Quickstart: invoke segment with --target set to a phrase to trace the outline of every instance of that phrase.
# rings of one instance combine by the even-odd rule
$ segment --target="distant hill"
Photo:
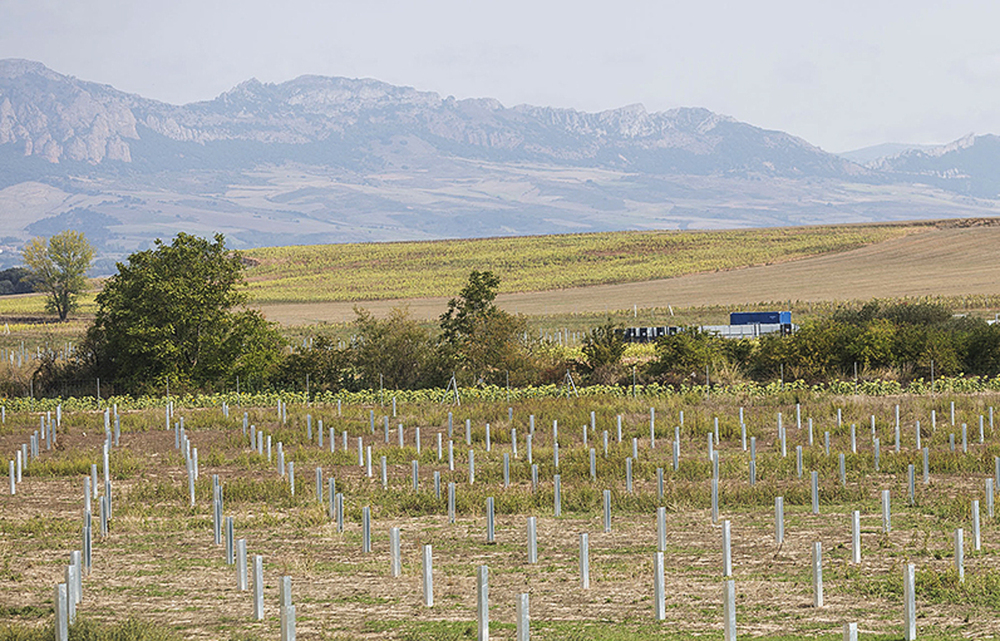
[[[368,79],[304,76],[277,85],[248,80],[213,100],[173,106],[58,73],[35,61],[1,60],[0,67],[0,236],[7,248],[35,234],[68,227],[93,235],[107,269],[115,258],[181,231],[205,235],[222,232],[236,248],[297,244],[497,236],[637,229],[725,228],[992,215],[994,202],[967,198],[996,196],[980,179],[944,180],[912,158],[914,166],[866,166],[824,151],[791,134],[761,128],[696,107],[649,114],[640,104],[597,113],[523,105],[508,107],[490,98],[461,100]],[[16,252],[2,251],[0,266],[16,258]]]
[[[853,162],[864,165],[868,164],[883,158],[896,155],[906,151],[917,150],[924,150],[933,149],[935,145],[910,144],[906,143],[884,143],[881,144],[839,153],[837,155]]]
[[[1000,199],[1000,137],[993,135],[970,135],[950,144],[932,148],[908,150],[879,160],[871,164],[872,168],[901,180],[927,183],[955,192],[986,199]]]

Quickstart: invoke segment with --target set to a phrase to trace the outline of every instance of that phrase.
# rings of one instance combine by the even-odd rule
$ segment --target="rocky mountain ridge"
[[[596,113],[525,105],[508,107],[491,98],[457,99],[373,80],[306,76],[275,84],[250,79],[211,100],[176,106],[57,73],[37,62],[0,59],[0,267],[18,264],[17,248],[28,238],[70,228],[84,232],[99,249],[98,274],[113,271],[113,260],[182,231],[207,236],[222,231],[232,247],[521,235],[640,229],[704,229],[996,216],[1000,208],[1000,140],[991,136],[974,137],[940,149],[909,149],[862,163],[828,153],[788,133],[763,129],[698,107],[651,113],[638,104]]]
[[[344,144],[366,153],[373,142],[400,135],[415,136],[451,155],[495,156],[508,160],[563,162],[671,173],[706,174],[732,172],[795,177],[813,175],[841,177],[863,175],[866,170],[783,132],[764,130],[700,108],[683,108],[651,114],[639,104],[597,113],[523,105],[508,108],[492,98],[457,100],[373,80],[304,76],[279,84],[264,84],[252,78],[212,100],[179,106],[154,101],[60,74],[30,61],[0,60],[0,144],[16,145],[28,156],[39,156],[52,163],[67,160],[100,164],[108,161],[133,162],[144,127],[173,143],[243,143],[295,145]]]
[[[868,164],[868,168],[902,181],[927,183],[952,191],[982,198],[996,199],[1000,194],[1000,136],[990,134],[982,135],[969,134],[958,140],[937,147],[908,150],[882,158]]]

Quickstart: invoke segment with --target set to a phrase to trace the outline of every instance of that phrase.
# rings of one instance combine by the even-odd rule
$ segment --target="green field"
[[[705,308],[720,310],[699,322],[721,322],[734,303],[742,308],[823,304],[865,299],[945,297],[956,300],[956,311],[969,310],[968,296],[978,299],[995,295],[996,267],[993,250],[1000,237],[997,228],[970,228],[957,223],[828,226],[713,232],[631,232],[469,240],[267,248],[246,251],[251,304],[284,326],[330,324],[352,320],[355,302],[383,316],[396,298],[408,299],[412,316],[425,320],[435,320],[444,309],[444,299],[457,295],[472,270],[490,269],[501,276],[501,305],[509,311],[539,318],[540,325],[561,329],[587,311],[604,318],[609,312],[626,323],[668,319],[674,325],[690,321],[670,318],[674,310]],[[0,296],[0,324],[45,319],[42,295]],[[94,291],[81,296],[80,316],[87,317],[95,312]],[[971,307],[991,311],[993,303]],[[634,304],[640,312],[629,320]]]
[[[0,296],[0,331],[3,331],[2,322],[17,322],[16,317],[35,317],[46,314],[45,307],[45,294],[28,294],[5,296]],[[97,293],[89,292],[79,296],[79,308],[75,315],[90,315],[96,311],[95,297]],[[54,313],[51,317],[54,323],[58,318]],[[15,317],[13,321],[7,317]]]
[[[933,223],[827,226],[696,232],[654,231],[414,242],[325,245],[264,248],[245,251],[250,298],[254,305],[366,301],[406,298],[449,297],[457,294],[473,270],[490,270],[501,276],[501,293],[550,291],[572,287],[642,282],[705,272],[718,272],[759,265],[771,265],[815,256],[836,254],[933,229]],[[37,295],[0,296],[0,317],[26,317],[44,314],[44,296]],[[81,295],[79,314],[88,315],[95,311],[94,291]]]
[[[398,298],[454,296],[461,289],[472,270],[491,270],[501,277],[501,292],[543,291],[570,287],[642,281],[782,262],[816,255],[842,252],[933,228],[927,224],[826,226],[697,232],[650,231],[442,241],[327,245],[254,249],[245,253],[251,265],[247,273],[253,300],[258,303],[380,300]]]

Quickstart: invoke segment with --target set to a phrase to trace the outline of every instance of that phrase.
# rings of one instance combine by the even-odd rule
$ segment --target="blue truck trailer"
[[[765,312],[731,312],[729,325],[711,326],[701,326],[699,330],[727,338],[737,339],[744,338],[756,338],[763,335],[776,333],[784,336],[792,334],[797,328],[792,323],[790,311],[767,311]],[[655,342],[662,337],[675,335],[686,328],[662,325],[661,327],[630,327],[624,329],[623,337],[626,342],[641,343]]]
[[[791,311],[766,311],[764,312],[731,312],[730,317],[730,325],[745,325],[766,324],[791,325]]]

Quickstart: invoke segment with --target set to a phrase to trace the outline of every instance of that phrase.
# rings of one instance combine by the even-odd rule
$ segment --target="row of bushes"
[[[0,295],[5,295],[31,293],[37,291],[37,282],[33,275],[28,269],[21,267],[14,267],[0,270]]]
[[[791,336],[768,335],[754,340],[729,340],[696,331],[689,331],[661,339],[657,346],[657,358],[647,372],[659,380],[705,380],[706,366],[720,377],[732,380],[743,378],[759,381],[787,378],[817,382],[856,377],[895,380],[906,383],[949,376],[974,375],[991,377],[1000,374],[1000,325],[991,325],[981,319],[954,315],[945,307],[934,304],[885,303],[874,301],[857,308],[843,308],[828,316],[808,321]]]
[[[1000,327],[975,318],[953,316],[948,309],[936,304],[874,303],[855,308],[845,307],[828,316],[812,319],[791,336],[769,335],[755,339],[728,340],[693,328],[659,339],[651,360],[626,359],[622,332],[611,324],[595,327],[585,338],[581,352],[574,353],[532,336],[525,319],[495,310],[466,318],[459,338],[449,340],[446,322],[439,333],[409,317],[405,310],[396,310],[382,320],[359,308],[352,328],[353,342],[342,347],[322,336],[298,350],[287,350],[265,367],[195,383],[172,382],[168,390],[176,394],[237,390],[255,393],[283,390],[309,391],[315,394],[370,394],[372,390],[425,390],[439,397],[452,380],[464,388],[529,389],[565,383],[568,371],[580,385],[606,385],[622,391],[636,384],[650,390],[665,385],[675,390],[715,383],[734,389],[766,387],[770,382],[798,381],[837,389],[843,380],[866,389],[896,382],[900,389],[926,389],[946,378],[1000,377]],[[86,359],[70,364],[44,361],[32,377],[13,369],[0,373],[0,396],[45,396],[96,395],[96,381],[101,372],[90,372]],[[168,392],[166,384],[151,384],[142,389],[119,389],[105,381],[104,396],[116,393],[157,396]]]
[[[460,383],[507,386],[542,385],[562,381],[568,371],[587,384],[629,385],[634,382],[679,385],[803,380],[813,385],[846,379],[897,381],[904,384],[966,375],[991,377],[1000,375],[1000,325],[991,325],[978,318],[952,316],[951,310],[934,303],[887,303],[872,301],[860,307],[842,307],[833,314],[808,321],[791,336],[769,335],[756,339],[727,339],[692,328],[658,340],[654,358],[648,362],[625,362],[625,346],[620,328],[609,324],[594,328],[585,338],[581,354],[572,357],[545,341],[529,340],[524,318],[505,316],[502,323],[484,322],[470,333],[476,338],[465,345],[461,360],[456,358],[450,342],[443,342],[399,311],[380,321],[361,311],[355,327],[358,343],[341,350],[322,340],[285,358],[270,384],[280,388],[301,387],[307,373],[317,390],[359,390],[370,388],[418,389],[445,386],[457,370]],[[472,366],[456,368],[456,361]]]
[[[960,376],[937,379],[934,383],[920,378],[909,382],[877,379],[860,381],[840,380],[810,384],[803,380],[759,383],[752,381],[729,384],[713,382],[708,386],[701,384],[664,384],[656,383],[629,385],[580,385],[573,390],[562,383],[514,388],[490,385],[457,388],[461,402],[518,402],[527,400],[574,396],[585,397],[605,396],[642,398],[727,396],[742,398],[800,398],[807,395],[860,396],[882,396],[944,394],[1000,393],[1000,377]],[[170,401],[180,408],[219,408],[224,403],[236,407],[273,407],[279,400],[291,404],[337,405],[338,400],[347,405],[376,406],[390,404],[394,397],[399,403],[454,403],[454,391],[440,387],[411,390],[376,390],[310,392],[285,390],[246,392],[185,393],[168,397],[164,395],[118,395],[99,398],[92,396],[55,397],[0,396],[0,403],[9,412],[32,411],[54,411],[59,404],[67,411],[96,411],[116,404],[121,410],[138,410],[164,407]]]

